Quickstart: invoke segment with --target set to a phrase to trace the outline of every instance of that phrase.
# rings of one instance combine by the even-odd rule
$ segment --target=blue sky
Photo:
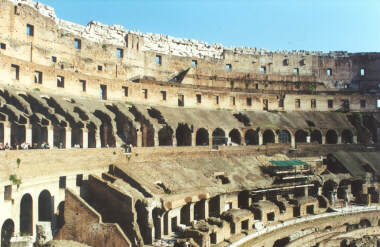
[[[226,46],[247,46],[267,49],[274,51],[278,49],[297,50],[321,50],[325,52],[335,50],[344,50],[352,52],[380,52],[380,0],[237,0],[42,0],[40,1],[55,8],[57,17],[84,25],[93,20],[99,21],[106,24],[119,24],[130,30],[139,30],[143,32],[161,33],[177,37],[191,38],[205,41],[209,43],[220,43]]]

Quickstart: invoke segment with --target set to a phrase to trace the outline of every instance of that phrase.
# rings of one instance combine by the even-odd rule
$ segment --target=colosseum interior
[[[285,246],[380,246],[379,186],[380,170],[380,53],[367,53],[292,51],[270,52],[262,49],[230,47],[193,40],[126,30],[120,26],[107,26],[95,21],[83,26],[57,18],[53,8],[30,0],[0,0],[0,158],[0,207],[1,247],[43,246],[52,239],[57,242],[76,241],[66,246],[119,247],[164,246],[192,247]]]

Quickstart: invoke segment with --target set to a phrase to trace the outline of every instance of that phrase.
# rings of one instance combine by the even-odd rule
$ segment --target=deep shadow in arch
[[[196,145],[199,146],[208,146],[209,144],[209,134],[207,130],[203,128],[201,128],[197,130],[196,135]]]
[[[22,197],[20,205],[20,233],[26,235],[32,235],[33,233],[33,200],[30,194],[26,194]]]
[[[326,143],[329,144],[337,144],[338,140],[338,137],[336,131],[332,130],[328,130],[326,134]]]
[[[237,145],[240,145],[241,143],[241,136],[240,132],[236,129],[232,129],[234,130],[231,130],[229,134],[229,139],[230,137],[231,142]]]
[[[213,131],[212,135],[213,137],[212,139],[213,145],[226,145],[227,143],[224,130],[221,129],[221,128],[217,128]]]
[[[290,143],[291,141],[291,136],[289,132],[290,131],[285,130],[281,130],[278,132],[279,138],[279,143]]]
[[[53,203],[51,195],[49,191],[47,190],[45,190],[41,192],[38,199],[38,220],[41,221],[50,222],[52,221],[53,209]]]
[[[251,129],[249,130],[245,133],[245,141],[246,145],[259,145],[259,137],[257,131]]]
[[[351,131],[346,129],[342,131],[342,143],[345,144],[352,144],[353,142],[353,135]]]
[[[57,209],[56,220],[56,226],[57,230],[61,229],[63,226],[65,222],[64,219],[64,214],[65,202],[63,201],[60,203],[59,204]]]
[[[14,223],[12,219],[7,219],[3,224],[1,230],[1,247],[9,247],[10,245],[10,240],[14,233],[15,227]]]
[[[311,132],[311,140],[310,138],[311,143],[315,143],[316,142],[320,144],[322,144],[322,135],[320,131],[319,130],[315,130]]]
[[[290,238],[288,237],[284,237],[286,238],[279,239],[275,241],[273,247],[283,247],[287,245],[290,241]]]
[[[173,132],[171,128],[167,126],[165,126],[159,130],[158,135],[159,142],[159,146],[172,146],[173,144]]]
[[[191,131],[187,124],[179,124],[176,131],[177,146],[191,146]]]
[[[297,130],[299,131],[296,131],[295,135],[295,139],[296,143],[305,143],[307,142],[307,138],[308,134],[306,131],[302,130]]]
[[[275,143],[275,136],[273,131],[271,130],[266,130],[265,132],[264,130],[263,137],[263,144],[265,145],[269,143]]]

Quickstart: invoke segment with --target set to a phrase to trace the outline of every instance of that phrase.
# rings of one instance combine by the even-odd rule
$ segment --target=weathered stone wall
[[[117,224],[106,224],[102,222],[102,217],[83,200],[69,190],[66,190],[65,205],[65,225],[60,231],[56,239],[68,240],[72,240],[96,247],[110,247],[131,246],[131,244],[125,235]]]

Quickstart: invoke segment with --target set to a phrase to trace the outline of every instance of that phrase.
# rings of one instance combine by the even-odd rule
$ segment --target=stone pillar
[[[296,146],[295,137],[296,136],[292,134],[290,135],[291,137],[291,148],[295,148]]]
[[[322,194],[322,186],[320,186],[319,188],[318,186],[317,193],[320,197]]]
[[[83,130],[83,148],[88,148],[88,129],[84,127]]]
[[[324,135],[322,135],[322,144],[326,144],[326,136]]]
[[[263,145],[263,135],[260,131],[258,134],[259,136],[259,145]]]
[[[155,129],[154,131],[154,146],[159,146],[159,140],[158,133]]]
[[[164,220],[165,216],[164,218],[164,214],[162,214],[159,219],[160,219],[160,226],[161,240],[165,234],[164,229],[165,229]]]
[[[137,144],[136,142],[137,146],[138,147],[142,147],[142,134],[141,130],[137,130]]]
[[[213,136],[211,135],[209,135],[209,146],[212,147],[213,145]]]
[[[54,146],[54,127],[53,125],[49,125],[47,128],[48,136],[48,143],[51,148],[55,147]]]
[[[9,144],[7,145],[11,146],[11,123],[9,122],[4,122],[4,144]]]
[[[25,143],[32,145],[32,125],[30,124],[26,124],[25,127],[26,132],[24,133],[26,133],[25,136]]]
[[[354,135],[353,138],[353,143],[356,144],[358,143],[357,139],[357,135]]]
[[[101,148],[101,140],[100,133],[100,129],[96,129],[95,132],[96,147],[97,148]]]
[[[172,232],[172,221],[171,216],[172,218],[171,211],[168,211],[167,214],[167,220],[168,234],[169,236]]]
[[[304,193],[305,197],[308,197],[309,195],[309,187],[304,187]]]
[[[274,132],[274,134],[275,142],[273,143],[278,144],[279,142],[279,135],[278,134]]]
[[[196,134],[195,130],[194,130],[191,135],[192,139],[191,145],[194,147],[195,145],[196,147]]]
[[[192,223],[190,222],[194,221],[194,209],[195,203],[190,203],[189,210],[190,208],[190,213],[189,222]]]
[[[342,144],[342,136],[340,135],[338,135],[337,142],[337,144]]]
[[[72,147],[71,138],[72,133],[71,132],[72,129],[70,127],[66,127],[66,134],[65,143],[65,147],[66,149],[70,149]]]
[[[208,219],[209,217],[209,200],[207,199],[205,200],[204,201],[205,205],[204,206],[204,211],[205,209],[204,216],[205,214],[205,219]]]
[[[172,146],[176,147],[177,145],[177,140],[175,134],[173,134],[172,139]]]
[[[311,136],[309,134],[306,138],[306,143],[311,143]]]

